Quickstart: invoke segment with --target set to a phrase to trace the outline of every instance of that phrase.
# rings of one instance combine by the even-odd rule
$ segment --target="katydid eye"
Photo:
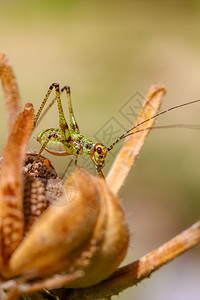
[[[102,148],[101,147],[97,147],[96,150],[98,154],[101,154],[102,152]]]

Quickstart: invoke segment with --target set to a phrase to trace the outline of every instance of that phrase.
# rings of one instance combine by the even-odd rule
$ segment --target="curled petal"
[[[5,96],[6,103],[8,116],[8,123],[9,133],[12,128],[14,124],[20,110],[20,97],[17,82],[14,74],[13,69],[9,62],[6,54],[2,53],[0,53],[0,76],[2,83]]]
[[[144,143],[149,132],[155,121],[155,117],[137,128],[133,128],[133,132],[138,130],[136,129],[140,129],[141,131],[135,134],[131,135],[127,138],[125,143],[114,162],[106,178],[106,181],[113,193],[117,194],[124,183],[129,172],[141,150]],[[135,126],[152,117],[158,112],[161,102],[162,97],[166,91],[162,86],[158,85],[153,85],[150,89],[146,97],[143,105],[140,111],[137,119],[134,125]]]
[[[1,231],[0,240],[0,250],[1,264],[5,265],[7,261],[20,242],[23,236],[24,219],[23,212],[23,180],[22,167],[24,162],[25,152],[28,141],[33,125],[33,119],[34,113],[32,104],[27,103],[23,112],[19,114],[19,115],[8,138],[7,143],[4,150],[2,163],[1,166],[0,189],[0,233]]]

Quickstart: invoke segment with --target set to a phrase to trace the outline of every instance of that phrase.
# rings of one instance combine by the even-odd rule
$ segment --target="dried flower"
[[[34,294],[30,294],[29,299],[104,299],[118,293],[125,288],[138,282],[165,263],[186,250],[198,243],[200,239],[200,224],[198,223],[189,230],[152,253],[132,264],[115,271],[124,258],[128,247],[129,236],[124,213],[117,195],[144,142],[149,130],[141,131],[134,136],[130,136],[120,152],[105,181],[99,178],[92,176],[79,167],[65,182],[58,178],[55,170],[47,158],[40,156],[37,163],[33,164],[35,153],[26,153],[27,144],[33,128],[34,113],[32,104],[27,103],[23,111],[19,114],[20,100],[15,78],[5,55],[0,53],[0,74],[3,84],[7,105],[9,134],[1,162],[0,181],[0,293],[1,299],[13,299],[19,294],[22,300],[27,298],[26,293],[40,291]],[[164,88],[160,86],[153,86],[150,90],[138,118],[137,123],[155,114],[159,107],[161,98],[165,92]],[[152,126],[155,119],[152,119],[147,126]]]

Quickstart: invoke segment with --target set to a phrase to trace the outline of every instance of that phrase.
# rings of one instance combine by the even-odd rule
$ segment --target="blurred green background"
[[[167,92],[162,109],[181,103],[200,98],[200,1],[79,1],[21,1],[0,1],[0,51],[8,54],[18,80],[23,103],[32,102],[37,110],[49,86],[53,82],[71,86],[75,115],[82,133],[93,140],[96,132],[112,117],[119,121],[127,130],[131,125],[118,111],[137,92],[144,96],[152,84],[159,83],[166,87]],[[126,262],[130,262],[151,251],[196,221],[200,214],[200,189],[199,130],[177,129],[166,129],[152,131],[121,193],[131,233],[131,243]],[[119,296],[119,299],[163,299],[199,299],[200,291],[200,252],[198,246],[159,271],[137,286],[129,289]],[[182,123],[199,124],[200,103],[167,114],[159,118],[157,125]],[[43,129],[58,126],[57,109],[55,105],[33,135],[35,136]],[[0,144],[1,154],[6,138],[6,116],[2,88],[0,94],[1,129],[0,134]],[[57,158],[48,155],[61,174],[64,169],[66,158],[61,157]],[[39,149],[39,145],[32,137],[29,149]],[[114,155],[110,155],[104,173],[108,171]]]

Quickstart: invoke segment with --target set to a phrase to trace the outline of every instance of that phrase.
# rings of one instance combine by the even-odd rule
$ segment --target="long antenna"
[[[152,129],[150,130],[155,129],[163,129],[176,128],[180,128],[196,130],[200,130],[200,125],[190,124],[172,124],[168,125],[165,125],[150,127],[143,128],[135,131],[131,133],[131,132],[126,135],[126,137],[127,137],[134,134],[147,130]]]
[[[149,118],[134,126],[128,130],[118,138],[117,139],[116,141],[107,148],[108,151],[112,150],[115,144],[117,144],[121,139],[140,131],[138,131],[131,133],[130,132],[134,129],[151,120],[155,118],[168,112],[178,108],[193,104],[199,102],[200,102],[200,99],[199,99],[197,100],[196,100],[182,104],[174,106],[170,108],[160,112]],[[144,130],[139,130],[142,131]],[[151,126],[150,128],[152,128]]]

